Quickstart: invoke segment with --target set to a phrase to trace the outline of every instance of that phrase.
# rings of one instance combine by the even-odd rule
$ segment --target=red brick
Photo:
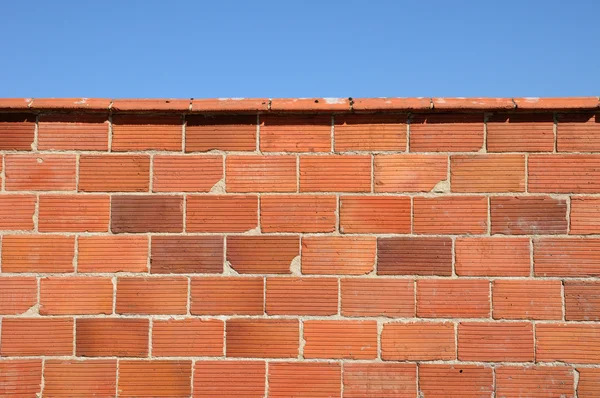
[[[186,227],[188,232],[244,232],[258,227],[258,197],[251,195],[203,195],[201,196],[187,196],[187,208]]]
[[[570,234],[595,234],[600,233],[600,198],[590,197],[571,197],[570,218]]]
[[[170,397],[189,397],[191,392],[192,362],[183,360],[120,360],[119,366],[118,397],[147,397],[151,396]]]
[[[489,98],[483,97],[475,98],[453,97],[440,97],[436,98],[431,98],[431,104],[433,105],[433,109],[442,110],[458,111],[459,110],[485,110],[514,109],[516,106],[511,98]]]
[[[320,398],[337,397],[341,396],[341,367],[339,363],[325,362],[318,363],[314,362],[310,363],[295,362],[291,363],[279,362],[273,362],[269,364],[268,377],[269,382],[268,393],[268,397],[273,398],[285,398],[289,397],[306,398]]]
[[[308,155],[300,156],[300,166],[299,183],[301,192],[371,192],[371,155],[330,155],[326,156]]]
[[[493,386],[493,371],[491,367],[463,364],[450,365],[440,364],[419,364],[419,388],[424,397],[442,397],[456,398],[469,397],[471,398],[492,396]]]
[[[593,281],[564,281],[565,308],[565,319],[571,321],[600,321],[600,283]]]
[[[14,315],[23,313],[33,306],[37,303],[37,282],[35,277],[0,277],[0,315]]]
[[[484,143],[483,136],[484,130],[483,115],[420,115],[413,117],[410,123],[410,152],[476,152],[480,150]]]
[[[343,233],[411,233],[411,209],[410,198],[406,196],[342,196],[340,200],[340,231]]]
[[[165,356],[222,356],[224,352],[224,322],[216,319],[209,320],[195,319],[171,319],[167,320],[154,320],[152,330],[152,356],[158,357]]]
[[[151,272],[160,274],[177,273],[223,273],[223,237],[219,236],[153,236],[151,244]]]
[[[490,202],[491,226],[491,234],[498,234],[516,235],[535,234],[559,234],[566,233],[568,228],[567,215],[567,207],[566,200],[562,199],[556,199],[545,196],[529,196],[527,197],[492,197]]]
[[[318,315],[323,316],[330,315],[334,315],[338,313],[338,280],[335,278],[301,278],[279,277],[271,277],[266,279],[266,313],[269,315]]]
[[[182,151],[183,122],[181,116],[166,116],[136,115],[115,115],[112,119],[112,151],[132,151],[155,150]]]
[[[533,366],[529,367],[509,366],[501,366],[496,369],[496,394],[500,397],[574,397],[574,373],[572,368],[564,366]]]
[[[210,155],[204,156],[159,155],[155,155],[153,159],[153,192],[209,192],[213,186],[223,178],[223,157]]]
[[[310,358],[353,359],[373,359],[377,358],[377,336],[378,334],[376,321],[355,321],[320,320],[316,321],[304,321],[304,338],[305,342],[304,351],[304,358]]]
[[[432,190],[440,182],[447,180],[448,162],[448,157],[443,155],[403,154],[395,155],[375,155],[374,160],[374,192],[427,192]]]
[[[40,115],[38,126],[38,150],[91,150],[104,151],[108,150],[109,133],[108,116],[107,114],[96,115],[92,114],[78,115],[64,115],[57,114],[53,115]]]
[[[429,275],[450,276],[452,273],[452,242],[451,238],[438,237],[430,238],[399,237],[397,238],[378,238],[377,243],[377,275]]]
[[[431,322],[417,322],[413,323],[390,323],[384,324],[381,336],[381,354],[383,360],[396,360],[400,361],[407,360],[411,361],[416,360],[451,360],[456,359],[455,337],[454,324],[447,322],[443,323]]]
[[[92,395],[96,397],[115,397],[117,369],[117,360],[46,360],[44,367],[44,396],[61,397],[68,397]]]
[[[41,393],[42,373],[42,359],[24,359],[8,360],[4,359],[0,361],[0,396],[7,397],[35,397]]]
[[[191,280],[191,313],[195,315],[260,315],[264,314],[264,281],[262,277],[198,277]]]
[[[413,229],[414,233],[423,234],[481,234],[487,232],[487,198],[475,196],[459,196],[455,197],[439,197],[433,198],[415,197],[413,205]]]
[[[113,284],[110,278],[90,277],[50,277],[40,279],[40,309],[39,311],[41,315],[74,315],[97,314],[111,314],[113,305]]]
[[[488,192],[525,192],[526,167],[524,155],[453,155],[450,159],[451,181],[451,188],[452,192],[466,193],[473,192],[477,193]]]
[[[12,115],[0,115],[0,150],[12,150],[31,151],[34,139],[35,121],[36,119],[34,115],[24,114],[16,114]]]
[[[577,390],[579,398],[593,398],[599,396],[600,392],[600,368],[576,368],[579,373],[579,382]]]
[[[72,236],[50,235],[5,235],[2,239],[2,272],[43,272],[49,273],[64,272],[72,272],[74,268],[73,263],[75,244],[75,238]]]
[[[528,160],[528,186],[529,192],[559,193],[595,193],[600,191],[600,155],[569,154],[561,155],[552,155],[532,154]]]
[[[282,274],[286,274],[290,273],[290,266],[295,257],[299,256],[300,245],[298,236],[230,236],[227,237],[227,260],[235,271],[241,274],[251,273]]]
[[[291,116],[269,115],[261,117],[260,132],[260,149],[264,152],[330,152],[332,144],[332,121],[331,116]]]
[[[72,318],[63,318],[56,317],[52,318],[3,318],[2,324],[0,356],[13,356],[72,355],[73,351],[73,326],[74,322]]]
[[[343,379],[344,389],[343,398],[412,398],[417,395],[416,364],[400,363],[358,363],[346,362],[344,365]]]
[[[77,267],[79,272],[148,272],[148,236],[78,236],[78,252]]]
[[[149,189],[150,173],[150,157],[146,155],[81,155],[79,162],[79,191],[90,192],[147,192]]]
[[[378,97],[376,98],[353,98],[352,103],[352,109],[355,111],[384,111],[389,110],[394,111],[427,110],[432,109],[432,102],[431,98],[425,97],[408,98],[396,97]]]
[[[496,322],[461,322],[458,327],[458,359],[462,361],[522,362],[533,361],[534,357],[534,337],[532,323],[510,322],[512,323]]]
[[[297,192],[297,172],[296,157],[287,155],[273,156],[251,155],[246,156],[240,155],[229,155],[226,160],[226,186],[228,192]]]
[[[192,106],[191,111],[208,112],[224,112],[222,113],[239,112],[243,113],[248,112],[255,113],[259,111],[267,111],[269,108],[270,100],[266,98],[202,98],[198,99],[192,99]]]
[[[424,318],[487,318],[490,314],[490,286],[489,281],[476,279],[460,280],[423,279],[417,281],[417,316]]]
[[[203,152],[212,150],[235,151],[255,151],[257,146],[256,138],[257,126],[257,119],[256,115],[230,115],[208,116],[195,115],[187,117],[186,132],[186,152]]]
[[[549,98],[527,97],[525,98],[514,98],[513,100],[519,109],[550,110],[559,110],[563,109],[567,110],[584,109],[594,109],[598,107],[598,97],[578,97],[556,98]]]
[[[266,366],[264,361],[196,361],[194,368],[194,379],[193,383],[194,397],[199,398],[224,398],[247,397],[263,397],[265,390],[265,378]]]
[[[234,319],[227,319],[226,326],[226,353],[227,357],[277,358],[297,358],[299,349],[299,324],[298,320],[292,319]]]
[[[582,113],[578,114],[559,114],[557,117],[558,121],[557,126],[557,150],[560,152],[591,152],[600,151],[600,118],[598,114],[588,113]]]
[[[141,232],[183,232],[183,196],[153,195],[114,195],[111,199],[111,229],[113,233],[121,233],[128,232],[132,233]]]
[[[570,324],[563,323],[559,324],[536,324],[536,362],[553,362],[557,361],[584,364],[596,364],[600,359],[600,325],[594,324]]]
[[[31,231],[34,227],[33,217],[35,212],[37,198],[33,195],[18,195],[12,194],[10,195],[0,195],[0,230],[26,230]]]
[[[595,276],[600,276],[600,239],[559,238],[534,239],[534,268],[536,276],[549,276],[553,277],[560,276],[572,277]]]
[[[313,112],[324,111],[350,111],[350,104],[348,98],[277,98],[271,100],[270,110],[275,112],[286,111],[296,111],[300,112],[309,111]]]
[[[87,357],[119,356],[132,357],[146,357],[148,353],[149,319],[117,318],[82,318],[77,320],[76,325],[76,355]]]
[[[376,242],[376,238],[368,236],[306,236],[302,238],[302,274],[334,274],[357,275],[365,274],[373,271],[375,262]]]
[[[554,123],[552,114],[513,114],[509,115],[494,115],[486,122],[487,130],[487,151],[492,152],[552,152],[554,148]]]
[[[168,277],[146,278],[125,277],[117,279],[116,305],[116,313],[121,314],[187,314],[188,279],[184,277]]]
[[[530,257],[530,245],[529,238],[506,238],[502,237],[484,238],[467,238],[457,238],[455,244],[455,252],[456,256],[455,267],[457,275],[462,276],[529,276],[531,272]]]
[[[332,232],[335,230],[336,220],[337,200],[335,196],[291,195],[277,195],[275,196],[262,196],[260,205],[261,223],[262,232]]]
[[[5,186],[7,191],[71,191],[76,189],[76,178],[77,160],[75,155],[49,155],[45,154],[29,155],[15,155],[7,154],[5,157]]]
[[[110,216],[110,197],[107,195],[88,195],[81,194],[77,195],[40,195],[39,200],[39,223],[38,228],[40,232],[108,232],[108,228]]]
[[[415,317],[415,309],[414,282],[412,279],[404,279],[382,278],[375,279],[371,278],[366,279],[360,278],[345,278],[341,280],[341,314],[345,316],[377,316],[400,317]]]
[[[76,110],[81,111],[85,110],[100,111],[107,111],[110,107],[112,101],[110,99],[102,98],[35,98],[29,102],[29,107],[32,109],[55,110],[63,111],[68,110]]]
[[[562,319],[562,290],[561,281],[547,280],[495,280],[492,285],[493,303],[493,317],[496,319],[524,319],[547,320],[558,320]]]
[[[341,115],[335,117],[335,124],[334,131],[336,152],[355,151],[405,151],[407,144],[407,128],[406,123],[407,119],[407,115]]]
[[[113,112],[126,111],[185,111],[190,110],[191,100],[187,99],[117,99],[112,102],[110,108]]]

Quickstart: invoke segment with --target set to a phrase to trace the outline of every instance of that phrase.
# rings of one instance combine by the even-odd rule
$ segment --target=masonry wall
[[[0,196],[0,396],[203,397],[600,397],[600,121],[597,98],[544,100],[524,99],[426,99],[292,100],[0,100],[1,191]]]

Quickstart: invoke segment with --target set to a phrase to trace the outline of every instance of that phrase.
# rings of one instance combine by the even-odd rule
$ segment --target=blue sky
[[[135,1],[131,0],[75,1],[3,1],[0,13],[0,97],[270,97],[487,96],[600,96],[600,33],[599,27],[600,1],[517,0],[487,1],[445,0],[346,1],[321,0],[199,1]]]

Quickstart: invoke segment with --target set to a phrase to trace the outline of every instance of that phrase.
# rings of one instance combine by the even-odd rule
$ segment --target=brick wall
[[[600,111],[598,98],[548,99],[394,99],[196,100],[0,99],[0,155],[1,159],[0,396],[42,396],[347,397],[600,397]]]

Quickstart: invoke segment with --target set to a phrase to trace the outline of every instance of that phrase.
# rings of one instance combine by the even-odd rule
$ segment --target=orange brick
[[[376,238],[368,236],[307,236],[302,238],[302,274],[334,274],[357,275],[369,273],[374,269],[376,246]]]
[[[493,317],[496,319],[525,319],[548,320],[558,320],[562,319],[562,291],[561,281],[539,280],[495,280],[492,285],[493,303]]]
[[[462,196],[458,197],[438,197],[434,198],[414,197],[413,210],[414,215],[413,228],[415,233],[430,234],[481,234],[487,232],[487,198],[475,196]]]
[[[401,279],[383,278],[379,279],[345,278],[341,280],[341,314],[345,316],[377,316],[400,317],[415,317],[415,310],[414,281],[411,279]]]
[[[147,264],[148,258],[148,236],[78,236],[78,255],[77,266],[79,272],[147,272],[148,268]]]
[[[173,319],[167,320],[154,320],[152,331],[152,355],[160,357],[163,356],[222,356],[224,351],[224,322],[220,320],[184,319],[177,320]]]
[[[266,311],[268,315],[334,315],[338,313],[338,280],[334,278],[301,278],[279,277],[273,277],[266,280]]]
[[[304,338],[305,342],[304,351],[304,358],[355,359],[373,359],[377,358],[377,336],[378,334],[376,321],[342,321],[332,320],[320,321],[304,321]]]
[[[275,156],[267,156],[257,155],[247,156],[229,155],[226,160],[226,186],[228,192],[296,192],[297,188],[297,172],[296,157],[287,155]]]
[[[475,152],[480,150],[484,144],[483,135],[484,130],[483,115],[421,115],[413,117],[410,123],[410,152]]]
[[[72,272],[74,268],[73,263],[75,244],[75,238],[72,236],[50,235],[5,235],[2,239],[2,271],[7,272]]]
[[[494,115],[487,122],[487,151],[492,152],[552,152],[554,148],[554,123],[552,114],[511,114],[509,115]]]
[[[501,397],[514,397],[518,396],[539,397],[573,397],[574,389],[574,373],[572,368],[564,366],[533,366],[529,367],[509,366],[501,366],[496,369],[496,394]]]
[[[584,364],[596,364],[600,359],[600,325],[594,324],[570,324],[563,323],[559,324],[536,324],[536,362],[553,362],[557,361]]]
[[[153,161],[153,192],[208,192],[219,181],[223,178],[223,157],[219,155],[195,156],[167,155],[155,155]]]
[[[73,315],[96,314],[111,314],[113,303],[113,284],[111,278],[89,277],[50,277],[40,279],[40,309],[39,311],[41,315]]]
[[[600,239],[556,238],[534,239],[534,268],[536,276],[564,276],[571,277],[600,276]]]
[[[266,111],[269,109],[270,99],[264,98],[203,98],[199,99],[192,99],[192,105],[191,112],[219,112],[228,114],[232,112],[250,112],[255,113],[259,111]],[[255,116],[253,120],[257,120]]]
[[[374,160],[374,192],[427,192],[432,190],[440,182],[447,180],[448,162],[448,157],[443,155],[403,154],[395,155],[375,155]]]
[[[491,226],[491,234],[523,235],[528,234],[559,234],[567,232],[568,225],[566,216],[567,208],[566,200],[562,199],[556,199],[544,196],[526,197],[492,197],[490,202]]]
[[[534,337],[532,323],[518,322],[505,323],[497,322],[461,322],[458,327],[458,359],[465,361],[495,361],[520,362],[533,361],[534,357]]]
[[[405,363],[359,363],[345,362],[343,372],[344,398],[412,398],[417,396],[416,365]]]
[[[290,267],[292,262],[299,254],[299,237],[295,236],[227,236],[227,260],[235,271],[241,274],[249,273],[284,274],[290,273]]]
[[[56,114],[54,115],[40,115],[38,126],[38,149],[43,150],[91,150],[104,151],[108,150],[108,139],[109,135],[108,114],[102,114],[98,115],[92,114],[73,115],[71,114],[66,115]]]
[[[260,132],[260,149],[264,152],[330,152],[332,144],[332,121],[331,116],[294,116],[269,115],[261,117]]]
[[[18,195],[12,194],[10,195],[0,195],[0,230],[26,230],[31,231],[34,227],[33,218],[35,211],[37,198],[33,195]]]
[[[36,117],[34,115],[26,114],[10,114],[6,115],[0,115],[0,150],[14,150],[31,151],[34,138],[34,134]]]
[[[74,322],[72,318],[55,318],[4,318],[2,321],[1,342],[0,355],[5,356],[29,356],[52,355],[73,355],[73,326]]]
[[[415,323],[390,323],[384,324],[381,336],[381,354],[383,360],[451,360],[456,359],[455,337],[454,326],[452,323],[417,322]]]
[[[320,398],[337,397],[341,396],[341,364],[329,362],[313,363],[292,362],[294,363],[276,362],[269,363],[268,377],[269,381],[268,393],[268,397],[275,398],[286,398],[291,396],[299,398]]]
[[[450,157],[451,183],[451,188],[452,192],[468,193],[471,192],[479,193],[484,192],[524,192],[526,174],[525,159],[525,155],[489,155],[454,155]]]
[[[55,397],[67,397],[92,395],[98,397],[115,397],[117,366],[117,360],[46,360],[44,367],[44,395]]]
[[[485,280],[470,279],[466,280],[445,280],[423,279],[417,281],[417,316],[425,318],[449,318],[453,317],[460,318],[487,318],[490,314],[490,286],[489,281]]]
[[[151,272],[160,274],[171,273],[223,273],[223,237],[219,236],[153,236],[151,246]]]
[[[119,366],[118,397],[136,397],[149,396],[172,397],[189,397],[191,392],[192,362],[183,360],[120,360]]]
[[[301,192],[328,192],[332,191],[341,192],[371,192],[371,155],[332,155],[326,156],[306,155],[300,157],[300,166],[299,183]]]
[[[111,199],[111,229],[113,233],[118,233],[129,232],[133,233],[140,232],[183,232],[183,207],[184,205],[182,196],[153,195],[114,195]]]
[[[530,258],[530,245],[529,238],[506,238],[502,237],[486,238],[470,238],[457,238],[455,244],[455,252],[456,256],[455,267],[457,275],[462,276],[529,276],[531,271]]]
[[[409,197],[401,196],[342,196],[340,200],[340,231],[343,233],[411,233],[411,205]]]
[[[335,230],[336,220],[337,200],[335,196],[292,195],[278,195],[276,196],[262,196],[260,205],[261,223],[262,232],[331,232]]]
[[[38,228],[40,232],[107,232],[109,223],[110,213],[110,197],[107,195],[41,195],[39,198],[39,223]]]
[[[31,307],[37,303],[37,282],[35,277],[0,277],[0,315],[7,315],[20,314],[25,312]]]
[[[350,102],[348,98],[275,98],[270,101],[270,107],[269,109],[275,112],[303,112],[310,111],[315,112],[338,111],[350,111]]]
[[[355,151],[405,151],[407,143],[406,136],[407,136],[406,115],[348,115],[335,116],[335,124],[334,131],[336,152]]]
[[[493,386],[493,371],[491,367],[462,364],[453,365],[437,364],[419,364],[419,388],[424,397],[447,397],[452,398],[492,396]]]
[[[258,227],[258,197],[251,195],[203,195],[201,196],[187,196],[187,210],[186,227],[188,232],[244,232]]]
[[[137,357],[146,357],[148,353],[149,319],[115,318],[83,318],[76,321],[76,355],[88,357],[116,356]]]
[[[147,192],[149,189],[150,171],[150,157],[146,155],[81,155],[79,162],[79,191],[92,192]]]
[[[559,193],[595,193],[600,191],[600,155],[567,154],[565,155],[552,155],[532,154],[528,160],[528,186],[529,192]]]
[[[119,151],[165,150],[170,151],[182,151],[183,122],[181,116],[166,116],[138,115],[115,115],[112,119],[112,151]]]
[[[200,277],[191,279],[191,313],[195,315],[262,315],[264,312],[264,282],[262,277]]]
[[[194,397],[203,398],[230,398],[247,396],[248,397],[263,397],[265,390],[265,378],[266,366],[264,361],[196,361],[194,368]]]
[[[278,358],[296,358],[299,350],[299,324],[298,320],[292,319],[251,319],[233,318],[226,321],[226,353],[227,357]]]
[[[565,311],[566,320],[581,321],[600,321],[600,283],[593,281],[564,281]]]
[[[187,116],[186,133],[186,152],[201,152],[213,150],[234,151],[255,151],[257,145],[256,141],[257,123],[257,119],[256,115],[223,115],[213,116],[195,115],[193,116]]]
[[[600,392],[600,368],[576,368],[579,373],[579,382],[577,390],[579,398],[593,398],[599,396]]]
[[[560,152],[591,152],[600,151],[600,118],[598,114],[588,113],[580,113],[576,114],[559,114],[557,117],[558,121],[557,126],[557,150]]]
[[[5,186],[7,191],[71,191],[76,189],[76,178],[77,160],[75,155],[49,155],[45,154],[29,155],[15,155],[7,154],[5,157]]]
[[[41,394],[42,372],[42,359],[24,359],[8,360],[4,359],[0,361],[0,396],[7,397],[35,397]]]
[[[429,275],[450,276],[452,273],[452,242],[451,238],[427,238],[400,237],[396,238],[378,238],[377,243],[377,275]]]
[[[184,277],[168,277],[146,278],[125,277],[117,279],[116,306],[116,313],[121,314],[187,314],[187,309],[188,279]]]
[[[570,234],[595,234],[600,233],[600,198],[590,197],[571,197],[570,226]]]

